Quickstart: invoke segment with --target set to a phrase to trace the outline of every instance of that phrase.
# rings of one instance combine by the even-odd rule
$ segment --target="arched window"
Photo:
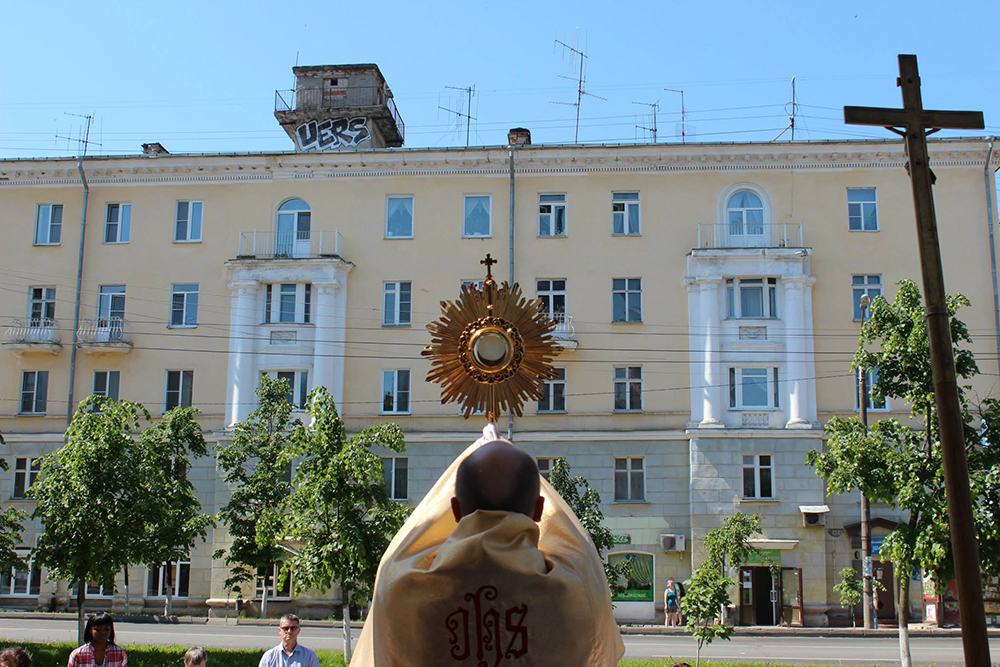
[[[308,256],[309,252],[311,233],[311,211],[307,202],[297,198],[286,201],[278,208],[275,239],[275,256],[283,257]]]
[[[730,197],[727,203],[727,213],[730,236],[764,236],[764,206],[759,196],[750,190],[739,190]]]

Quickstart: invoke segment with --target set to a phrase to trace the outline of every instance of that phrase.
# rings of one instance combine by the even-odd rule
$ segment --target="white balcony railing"
[[[741,426],[744,428],[769,428],[770,424],[770,412],[741,412]]]
[[[118,347],[132,347],[132,338],[127,320],[117,316],[108,317],[83,319],[77,333],[77,339],[80,346]]]
[[[552,339],[564,349],[569,350],[575,350],[578,345],[573,324],[573,316],[565,313],[553,313],[549,316],[555,321],[556,325],[552,333]]]
[[[698,223],[698,236],[697,247],[705,249],[736,248],[779,248],[790,247],[799,248],[804,247],[801,223],[750,223],[714,223],[708,224]]]
[[[5,343],[25,345],[35,344],[40,345],[59,345],[61,341],[58,321],[51,318],[30,318],[26,319],[13,319],[7,329],[5,336]]]
[[[238,238],[237,259],[274,259],[299,258],[340,257],[342,236],[338,230],[301,231],[293,232],[259,231],[255,230],[240,230]]]

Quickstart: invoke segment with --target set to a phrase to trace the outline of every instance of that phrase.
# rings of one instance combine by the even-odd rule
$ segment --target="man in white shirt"
[[[297,616],[289,613],[281,617],[279,621],[279,635],[282,641],[279,645],[265,652],[260,661],[259,667],[320,667],[316,653],[298,643],[298,637],[300,630],[300,622]]]

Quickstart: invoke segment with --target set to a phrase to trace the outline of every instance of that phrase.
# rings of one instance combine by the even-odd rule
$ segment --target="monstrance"
[[[424,348],[422,355],[430,358],[433,363],[426,380],[442,384],[442,403],[459,402],[465,419],[477,412],[485,412],[488,422],[494,422],[505,409],[521,417],[524,400],[544,398],[544,381],[556,377],[552,363],[559,350],[551,335],[556,323],[541,309],[541,301],[523,298],[519,284],[502,283],[498,289],[490,268],[498,262],[488,254],[482,264],[486,265],[487,273],[481,290],[474,285],[463,285],[459,300],[441,302],[442,318],[426,325],[432,336],[432,343]]]

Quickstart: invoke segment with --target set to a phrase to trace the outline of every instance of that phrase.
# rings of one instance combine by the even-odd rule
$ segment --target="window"
[[[732,318],[776,318],[778,313],[777,304],[777,278],[741,278],[739,279],[727,279],[727,317]]]
[[[867,409],[875,411],[890,411],[888,400],[884,397],[876,397],[873,392],[873,388],[878,378],[878,368],[876,367],[866,372],[866,381],[868,398],[867,403]],[[858,399],[860,392],[860,381],[858,372],[854,371],[854,409],[858,411]]]
[[[410,410],[410,370],[390,370],[383,372],[382,395],[383,395],[382,408],[383,413],[397,413],[407,414]]]
[[[55,317],[56,297],[56,287],[31,287],[30,291],[29,314],[30,322],[32,327],[52,326]]]
[[[779,406],[778,379],[778,368],[729,368],[730,409],[775,409]]]
[[[411,322],[411,282],[385,282],[383,293],[383,326],[409,326]]]
[[[303,318],[303,322],[307,324],[311,322],[311,283],[304,283],[304,297]]]
[[[540,194],[539,199],[538,228],[538,237],[566,236],[566,194]]]
[[[87,588],[86,595],[88,599],[94,597],[111,597],[114,593],[113,587],[109,587],[107,588],[102,584],[91,582],[87,582]],[[73,586],[73,592],[74,596],[76,595],[77,587]]]
[[[403,501],[407,499],[408,495],[408,459],[405,457],[391,457],[382,459],[384,475],[383,478],[385,489],[391,499]]]
[[[277,371],[264,374],[273,378],[282,379],[288,381],[288,389],[287,398],[288,402],[298,409],[305,410],[309,393],[308,376],[308,371],[302,370],[300,371]]]
[[[194,370],[184,370],[182,371],[167,371],[166,388],[166,395],[164,411],[168,411],[176,407],[191,407],[192,403],[193,381]]]
[[[464,216],[463,237],[491,237],[491,196],[464,196]]]
[[[281,284],[280,289],[279,314],[278,322],[287,323],[295,322],[295,308],[297,284]]]
[[[641,235],[639,192],[619,192],[612,195],[612,207],[613,235]]]
[[[764,232],[764,210],[762,201],[758,195],[748,190],[742,190],[733,194],[727,203],[728,231],[730,236],[762,236]]]
[[[615,502],[645,502],[644,475],[644,461],[642,457],[616,458],[614,475],[615,483]]]
[[[558,457],[537,457],[537,464],[541,477],[550,482],[550,476],[555,463],[558,459]]]
[[[269,568],[258,568],[255,584],[255,599],[262,599],[264,588],[267,587],[269,599],[282,598],[289,598],[291,593],[291,576],[286,577],[284,583],[279,587],[277,584],[280,564],[276,564]]]
[[[541,299],[543,305],[542,312],[546,313],[550,318],[558,320],[564,319],[566,310],[566,295],[567,297],[566,284],[568,282],[564,279],[542,279],[536,281],[536,297]]]
[[[94,371],[92,395],[99,396],[103,396],[113,400],[119,400],[120,377],[120,371]]]
[[[35,597],[40,595],[40,589],[42,578],[40,569],[30,557],[31,551],[27,548],[16,548],[17,555],[27,562],[27,569],[10,568],[0,580],[0,596],[16,596]]]
[[[410,196],[400,196],[396,197],[390,196],[387,200],[385,238],[403,238],[408,239],[413,238],[413,224],[414,198]]]
[[[22,374],[20,414],[44,414],[46,410],[48,375],[48,371],[24,371]]]
[[[191,563],[188,561],[170,563],[168,568],[161,566],[147,570],[147,597],[165,597],[169,586],[173,597],[182,598],[187,598],[189,594],[190,576]]]
[[[743,497],[749,499],[773,499],[772,460],[771,455],[744,455],[742,459],[743,479]]]
[[[853,320],[858,321],[862,320],[862,310],[860,302],[862,296],[867,295],[872,301],[876,297],[882,294],[881,275],[852,275]]]
[[[61,241],[61,230],[63,206],[43,204],[38,206],[36,216],[36,220],[34,242],[35,245],[58,245]]]
[[[878,231],[876,188],[849,188],[847,192],[849,227],[849,231]]]
[[[274,253],[275,257],[284,257],[307,256],[311,240],[311,211],[308,203],[300,199],[292,199],[280,205],[277,215]]]
[[[98,312],[98,326],[103,329],[109,328],[118,330],[122,330],[125,311],[126,286],[122,285],[104,285],[99,287]]]
[[[641,278],[614,278],[613,283],[613,322],[642,322],[641,287]]]
[[[566,373],[565,368],[555,368],[557,378],[544,381],[544,397],[537,400],[537,412],[566,412],[566,397],[565,393],[566,383]]]
[[[197,320],[199,289],[198,284],[173,284],[170,327],[197,327]]]
[[[203,202],[197,201],[178,201],[176,206],[174,242],[200,242],[202,238],[202,220]]]
[[[637,411],[642,410],[642,368],[638,366],[632,367],[614,367],[614,411]]]
[[[108,204],[107,208],[104,241],[106,243],[128,243],[130,239],[131,204]]]
[[[461,280],[461,287],[469,287],[475,290],[481,291],[483,290],[484,280]]]
[[[34,484],[39,474],[41,465],[41,458],[35,457],[19,457],[15,459],[15,464],[13,498],[25,498],[32,484]]]

